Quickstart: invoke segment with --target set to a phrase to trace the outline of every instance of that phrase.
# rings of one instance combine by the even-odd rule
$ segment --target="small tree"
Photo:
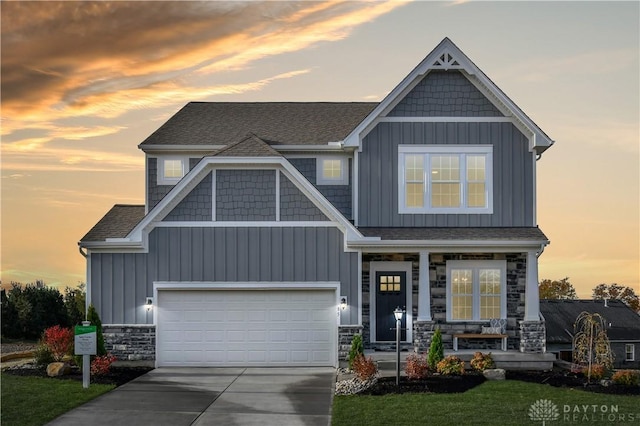
[[[560,280],[555,280],[543,279],[539,284],[539,295],[540,299],[577,299],[576,291],[570,282],[568,276]]]
[[[85,284],[82,283],[76,288],[65,287],[64,302],[65,307],[69,319],[69,323],[71,326],[80,324],[85,318]]]
[[[444,359],[444,349],[442,341],[441,331],[438,327],[434,333],[430,345],[428,353],[428,363],[429,367],[432,371],[436,370],[438,362]]]
[[[87,320],[93,325],[97,327],[97,355],[102,356],[107,354],[105,347],[103,335],[102,331],[102,327],[100,318],[92,303],[88,308],[87,315]]]
[[[582,312],[577,318],[574,324],[573,353],[573,362],[584,367],[587,373],[587,381],[591,380],[593,365],[599,365],[607,369],[613,368],[613,356],[606,330],[606,321],[600,314],[596,313]]]
[[[603,283],[595,287],[592,295],[593,299],[600,299],[598,300],[607,299],[620,300],[637,313],[640,314],[640,297],[636,294],[632,288],[623,286],[615,283],[608,285]]]
[[[354,359],[355,360],[357,356],[364,354],[363,345],[362,334],[355,334],[352,339],[351,347],[348,360],[349,364],[349,370],[353,370]]]

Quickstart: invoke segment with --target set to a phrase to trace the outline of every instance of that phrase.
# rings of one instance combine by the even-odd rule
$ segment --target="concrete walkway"
[[[262,426],[277,425],[329,425],[335,382],[335,368],[158,368],[55,419],[48,425],[106,425],[174,425],[258,425]]]

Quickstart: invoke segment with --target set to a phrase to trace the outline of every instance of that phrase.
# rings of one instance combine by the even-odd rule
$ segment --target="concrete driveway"
[[[55,419],[50,425],[110,425],[169,425],[173,426],[188,425],[279,425],[329,425],[335,381],[335,368],[158,368]]]

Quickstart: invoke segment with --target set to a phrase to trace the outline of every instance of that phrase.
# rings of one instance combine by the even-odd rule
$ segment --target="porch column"
[[[525,307],[524,321],[540,321],[539,312],[539,300],[538,277],[538,270],[537,255],[536,251],[530,251],[527,253],[526,274]]]
[[[429,270],[429,251],[421,251],[419,254],[419,273],[418,308],[418,321],[432,321],[430,306],[430,293]]]

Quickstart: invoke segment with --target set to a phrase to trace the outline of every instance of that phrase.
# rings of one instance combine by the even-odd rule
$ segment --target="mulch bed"
[[[399,386],[396,386],[396,381],[395,377],[382,377],[371,387],[360,393],[363,395],[378,395],[393,394],[416,393],[463,393],[481,384],[486,381],[485,377],[479,374],[467,374],[462,376],[442,376],[436,375],[421,379],[410,380],[405,377],[401,377]]]
[[[463,393],[485,382],[486,378],[479,373],[471,372],[461,376],[447,376],[433,375],[425,379],[415,380],[410,380],[402,376],[398,387],[395,377],[384,377],[379,379],[376,384],[359,394],[366,395],[375,395],[417,393]],[[556,369],[551,371],[506,371],[506,380],[515,380],[548,385],[556,387],[578,389],[591,392],[622,395],[640,395],[640,386],[628,387],[617,385],[612,383],[607,386],[597,383],[586,384],[586,376],[562,370]]]
[[[112,367],[108,374],[100,376],[91,376],[91,384],[112,384],[116,386],[120,386],[154,369],[149,367]],[[20,376],[43,377],[47,377],[46,368],[14,368],[3,371],[3,373]],[[71,374],[52,378],[60,380],[73,380],[83,382],[82,372],[78,369],[74,368]]]

